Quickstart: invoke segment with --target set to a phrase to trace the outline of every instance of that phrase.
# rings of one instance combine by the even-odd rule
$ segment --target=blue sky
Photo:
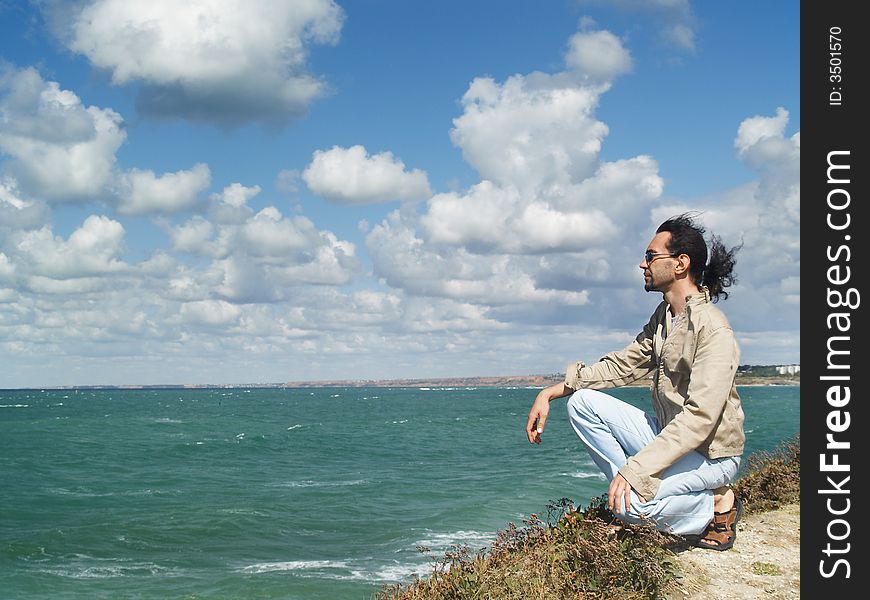
[[[638,262],[658,222],[685,210],[701,210],[701,222],[729,246],[743,242],[731,297],[721,303],[737,334],[744,364],[799,363],[800,257],[799,228],[799,3],[695,3],[684,1],[439,2],[288,0],[205,2],[94,0],[67,2],[0,2],[0,361],[0,387],[105,384],[227,383],[551,373],[576,360],[592,361],[632,340],[661,296],[645,293]]]

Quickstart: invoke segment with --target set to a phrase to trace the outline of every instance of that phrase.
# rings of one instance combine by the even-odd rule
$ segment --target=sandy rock
[[[738,525],[738,537],[732,549],[722,552],[704,549],[692,548],[678,553],[678,564],[683,576],[668,596],[672,600],[709,600],[713,599],[746,600],[754,599],[787,600],[800,598],[800,505],[794,504],[773,511],[745,515]]]

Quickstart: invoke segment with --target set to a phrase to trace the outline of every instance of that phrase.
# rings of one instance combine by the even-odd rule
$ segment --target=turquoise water
[[[608,487],[568,426],[563,401],[555,400],[542,446],[529,445],[523,430],[536,389],[403,389],[375,388],[261,389],[0,391],[0,597],[14,599],[49,598],[368,599],[384,585],[431,572],[432,561],[458,543],[476,550],[486,546],[511,522],[519,525],[534,512],[545,517],[548,502],[567,497],[584,506]],[[740,389],[746,414],[747,453],[770,449],[799,431],[799,387],[745,387]],[[617,389],[614,394],[648,410],[647,389]]]

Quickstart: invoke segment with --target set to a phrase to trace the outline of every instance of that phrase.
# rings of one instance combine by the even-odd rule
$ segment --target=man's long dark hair
[[[727,299],[728,295],[726,288],[737,282],[734,270],[736,253],[743,246],[741,244],[730,249],[726,248],[719,237],[711,234],[709,262],[707,244],[704,239],[705,228],[694,222],[691,213],[683,213],[667,220],[658,227],[656,233],[669,232],[671,237],[667,245],[669,252],[677,254],[687,254],[690,258],[690,275],[696,284],[707,287],[712,301],[716,302],[720,299]]]

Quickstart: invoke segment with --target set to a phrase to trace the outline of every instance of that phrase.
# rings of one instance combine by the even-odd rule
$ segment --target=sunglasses
[[[655,258],[663,256],[675,257],[678,256],[678,253],[657,253],[650,250],[647,250],[644,255],[644,259],[647,264],[651,263]]]

